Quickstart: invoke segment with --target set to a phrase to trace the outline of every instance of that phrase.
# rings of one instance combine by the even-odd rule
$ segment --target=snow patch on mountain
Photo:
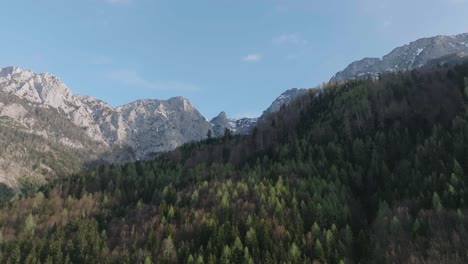
[[[391,52],[381,58],[366,58],[352,63],[342,71],[338,72],[331,79],[331,81],[341,81],[358,78],[364,78],[369,76],[373,77],[383,72],[392,72],[409,70],[420,67],[435,59],[450,55],[468,51],[468,33],[452,36],[437,36],[429,38],[422,38],[403,46],[396,48]]]

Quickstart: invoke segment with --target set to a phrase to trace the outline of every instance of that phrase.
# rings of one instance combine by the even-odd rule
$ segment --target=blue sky
[[[311,88],[325,81],[352,61],[366,57],[380,57],[396,47],[421,37],[468,32],[468,0],[258,0],[40,0],[3,1],[0,22],[2,41],[0,47],[0,66],[13,65],[39,72],[50,72],[58,76],[76,93],[88,94],[117,106],[142,98],[167,99],[174,96],[184,96],[209,119],[222,111],[226,111],[229,116],[258,115],[282,92],[292,87]]]

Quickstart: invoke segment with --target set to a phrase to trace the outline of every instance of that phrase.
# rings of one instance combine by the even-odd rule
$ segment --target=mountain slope
[[[263,115],[269,114],[277,112],[281,110],[281,107],[285,107],[291,102],[297,98],[302,96],[307,93],[308,89],[303,89],[293,88],[284,92],[274,100],[270,106],[264,111]]]
[[[213,126],[214,136],[222,136],[226,128],[230,130],[236,134],[250,134],[254,128],[260,123],[264,121],[268,115],[278,112],[299,97],[307,93],[310,89],[304,89],[292,88],[284,92],[274,100],[268,108],[264,111],[260,117],[254,118],[228,118],[224,112],[221,112],[218,116],[214,118],[210,121]]]
[[[21,180],[25,177],[40,181],[47,177],[72,173],[81,170],[83,164],[90,160],[98,159],[107,147],[100,142],[92,140],[86,132],[72,123],[69,118],[55,109],[45,108],[31,103],[31,102],[0,90],[0,131],[1,135],[0,142],[0,182],[4,183],[11,188],[18,190]]]
[[[0,117],[4,119],[3,126],[10,131],[9,141],[14,150],[20,148],[22,139],[14,136],[25,132],[35,136],[35,142],[30,142],[27,148],[41,150],[43,144],[57,146],[50,152],[56,157],[67,157],[64,153],[81,152],[81,156],[68,163],[70,168],[78,168],[83,164],[102,160],[108,162],[117,162],[149,158],[174,149],[184,143],[205,139],[211,129],[214,137],[223,136],[226,128],[238,134],[249,134],[257,123],[257,118],[247,118],[233,119],[221,114],[210,123],[185,98],[175,97],[168,100],[141,100],[118,107],[114,107],[102,101],[86,95],[74,95],[70,90],[59,78],[48,73],[39,74],[15,67],[0,68]],[[37,168],[50,168],[53,164],[31,162],[36,159],[28,156],[32,151],[25,151],[24,156],[19,156],[12,150],[0,160],[0,163],[15,165],[3,166],[10,168],[0,170],[0,182],[7,182],[8,185],[17,187],[16,179],[24,175],[35,177],[43,174],[37,173]],[[276,112],[306,90],[293,89],[284,93],[274,101],[264,114]],[[37,115],[39,113],[50,115],[45,118]],[[63,171],[55,171],[59,174]]]
[[[0,210],[1,234],[0,263],[50,262],[55,263],[401,263],[467,263],[466,245],[468,241],[467,175],[468,129],[468,63],[450,68],[424,69],[398,74],[386,73],[378,80],[357,80],[331,85],[321,90],[311,90],[271,116],[250,135],[230,135],[187,144],[156,159],[102,167],[53,181],[39,192],[9,203]]]
[[[391,72],[409,70],[420,67],[431,61],[448,55],[466,52],[468,52],[468,33],[452,36],[439,36],[419,39],[406,45],[396,48],[391,52],[382,58],[366,58],[352,63],[343,70],[335,74],[330,81],[340,81],[371,76],[378,76],[379,73],[386,72]]]
[[[44,175],[71,173],[82,168],[83,164],[103,159],[109,162],[143,159],[171,150],[184,143],[205,138],[212,125],[184,98],[177,97],[166,100],[141,100],[115,108],[102,101],[83,95],[74,95],[60,79],[48,73],[39,74],[15,67],[0,68],[0,117],[3,134],[4,149],[0,162],[0,182],[4,182],[11,187],[18,188],[17,179],[23,177],[40,178]],[[50,155],[51,159],[41,158]]]
[[[191,105],[187,99],[180,97],[175,97],[168,100],[140,100],[117,108],[109,115],[100,117],[99,123],[101,128],[111,125],[111,130],[122,132],[125,136],[119,139],[119,133],[114,134],[117,139],[117,144],[128,146],[134,150],[137,159],[144,159],[149,157],[149,156],[172,150],[186,142],[202,140],[206,138],[208,132],[211,128],[211,124]],[[122,120],[123,126],[118,124],[113,126],[112,120]]]

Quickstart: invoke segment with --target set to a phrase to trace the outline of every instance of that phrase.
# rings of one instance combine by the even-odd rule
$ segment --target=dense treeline
[[[468,162],[468,64],[453,67],[381,75],[379,80],[367,79],[327,85],[320,90],[313,90],[277,113],[267,117],[249,136],[234,136],[227,131],[224,137],[189,144],[151,161],[140,161],[123,165],[102,166],[96,169],[56,180],[36,192],[6,204],[0,212],[0,262],[7,263],[334,263],[468,263],[468,255],[467,180]]]

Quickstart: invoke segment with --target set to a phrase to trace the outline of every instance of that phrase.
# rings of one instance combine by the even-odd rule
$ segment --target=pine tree
[[[434,209],[438,211],[441,211],[443,208],[443,206],[440,200],[439,196],[435,191],[432,198],[432,204]]]
[[[150,256],[146,256],[144,263],[145,264],[152,264],[153,263]]]
[[[27,218],[25,222],[25,232],[27,233],[34,234],[34,233],[36,226],[33,215],[30,213]]]
[[[231,251],[229,247],[230,246],[225,245],[222,252],[221,261],[220,263],[223,264],[230,264],[231,262]]]
[[[175,255],[176,253],[172,238],[169,235],[163,242],[162,248],[162,252],[164,259],[169,260],[175,260],[176,256]]]
[[[295,263],[298,261],[301,255],[301,252],[298,246],[293,242],[291,245],[289,252],[289,257],[292,262]]]
[[[324,250],[321,243],[319,239],[316,239],[315,241],[314,252],[317,260],[318,259],[321,263],[325,264],[326,262],[326,260]]]

